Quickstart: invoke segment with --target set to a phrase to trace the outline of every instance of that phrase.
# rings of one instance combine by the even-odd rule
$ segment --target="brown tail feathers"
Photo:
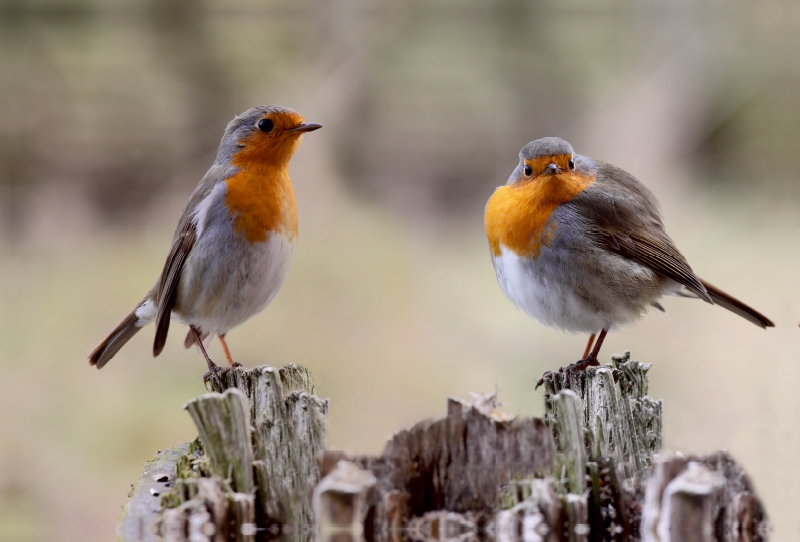
[[[765,316],[737,299],[705,281],[701,280],[702,283],[713,302],[763,328],[774,327],[773,322]]]
[[[104,340],[90,353],[88,358],[91,365],[95,365],[100,370],[119,350],[126,343],[142,328],[138,325],[139,319],[135,314],[136,308],[131,313],[127,315],[105,340]]]

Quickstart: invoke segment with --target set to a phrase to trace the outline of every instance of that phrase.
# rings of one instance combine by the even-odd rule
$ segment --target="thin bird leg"
[[[207,362],[209,370],[213,371],[214,369],[218,369],[218,366],[211,360],[204,347],[202,339],[198,330],[192,325],[190,328],[194,334],[196,339],[196,343],[200,349],[202,354]]]
[[[599,365],[598,359],[598,355],[601,347],[608,332],[608,329],[602,329],[592,350],[588,357],[583,358],[587,361],[590,360],[596,362],[591,365]]]
[[[585,351],[581,359],[586,359],[588,356],[590,352],[593,345],[596,334],[595,335],[594,333],[590,335]]]
[[[584,371],[591,366],[599,366],[598,355],[601,347],[607,334],[607,329],[602,329],[598,336],[593,348],[591,350],[582,360],[571,364],[564,368],[563,380],[565,389],[571,387],[570,376],[572,374],[576,374]]]
[[[233,366],[233,361],[229,349],[225,340],[225,334],[222,334],[218,336],[222,346],[223,350],[228,362],[229,366]]]
[[[221,371],[220,367],[218,366],[212,361],[207,353],[203,344],[201,336],[199,332],[194,326],[190,326],[191,331],[194,333],[197,345],[198,345],[207,363],[209,371],[204,375],[204,382],[208,382],[211,376],[218,376]]]
[[[238,367],[243,366],[239,363],[233,361],[228,347],[225,338],[225,333],[218,336],[223,348],[226,357],[230,367]]]

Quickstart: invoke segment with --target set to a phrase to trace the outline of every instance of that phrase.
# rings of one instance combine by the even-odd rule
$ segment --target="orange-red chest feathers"
[[[227,192],[225,198],[225,204],[235,220],[235,228],[242,233],[249,242],[264,242],[269,232],[277,232],[292,240],[298,237],[298,222],[295,198],[289,174],[289,160],[299,142],[296,138],[278,147],[271,146],[266,148],[258,146],[243,149],[233,157],[232,164],[239,168],[238,172],[227,180]]]
[[[501,255],[501,245],[521,256],[537,258],[543,246],[548,246],[558,225],[555,221],[547,225],[551,215],[559,206],[573,199],[594,181],[593,176],[570,172],[551,175],[546,174],[498,187],[487,203],[485,214],[485,227],[492,255],[496,257]]]

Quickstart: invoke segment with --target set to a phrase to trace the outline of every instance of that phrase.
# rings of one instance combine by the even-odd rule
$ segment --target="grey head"
[[[530,142],[523,147],[519,154],[520,162],[509,178],[507,184],[538,177],[542,175],[550,175],[560,173],[567,170],[575,170],[575,156],[572,146],[566,141],[557,137],[545,137]]]
[[[301,134],[322,128],[320,124],[306,123],[299,113],[289,108],[273,104],[254,107],[236,116],[227,126],[217,154],[216,163],[229,164],[234,156],[244,148],[252,149],[259,158],[281,160],[288,160],[296,148]]]

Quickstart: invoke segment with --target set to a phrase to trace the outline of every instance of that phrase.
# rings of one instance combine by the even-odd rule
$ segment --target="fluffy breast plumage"
[[[547,232],[547,241],[538,243],[540,247],[536,254],[521,254],[510,247],[499,244],[499,255],[493,252],[492,259],[501,289],[515,305],[543,324],[572,332],[594,333],[604,328],[614,328],[636,321],[661,294],[662,280],[650,270],[634,262],[607,251],[589,233],[590,225],[568,202],[553,211],[542,231]]]
[[[295,252],[296,238],[289,232],[265,229],[262,240],[252,241],[237,225],[237,216],[231,214],[223,203],[227,191],[225,183],[220,183],[198,207],[195,219],[199,234],[196,242],[185,264],[179,285],[174,313],[184,322],[211,334],[221,334],[242,323],[264,309],[276,295],[284,281]]]

